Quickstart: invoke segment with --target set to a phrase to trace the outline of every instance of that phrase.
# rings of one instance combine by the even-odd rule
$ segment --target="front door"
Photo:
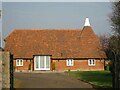
[[[34,59],[34,70],[50,70],[50,56],[35,56]]]

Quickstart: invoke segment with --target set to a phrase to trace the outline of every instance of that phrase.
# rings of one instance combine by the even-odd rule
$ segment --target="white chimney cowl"
[[[90,26],[89,18],[87,18],[86,17],[84,26]]]

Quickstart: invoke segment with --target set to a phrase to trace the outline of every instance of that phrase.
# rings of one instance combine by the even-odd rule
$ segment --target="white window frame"
[[[88,59],[88,65],[91,66],[95,66],[96,64],[96,60],[94,59]],[[90,64],[90,62],[91,62],[91,63]]]
[[[74,60],[72,59],[67,59],[66,62],[66,66],[74,66]]]
[[[16,60],[16,66],[23,66],[23,59],[17,59]],[[22,60],[22,64],[21,65],[21,60]]]

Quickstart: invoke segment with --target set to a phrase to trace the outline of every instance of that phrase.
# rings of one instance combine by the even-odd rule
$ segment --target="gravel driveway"
[[[91,88],[93,87],[89,84],[76,79],[76,78],[69,76],[64,73],[16,73],[14,74],[15,78],[15,80],[16,78],[18,82],[19,80],[19,85],[16,84],[18,83],[14,84],[17,85],[14,87],[19,88]]]

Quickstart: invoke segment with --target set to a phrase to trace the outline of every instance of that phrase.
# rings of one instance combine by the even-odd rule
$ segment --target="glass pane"
[[[40,68],[44,68],[44,56],[40,56]]]
[[[16,63],[17,63],[18,66],[19,64],[19,60],[18,59]]]
[[[69,59],[67,60],[68,62],[68,67],[69,65]]]
[[[46,68],[50,68],[50,57],[48,56],[46,56]]]
[[[93,60],[93,66],[94,64],[94,58]]]
[[[73,64],[73,60],[71,58],[71,67]]]
[[[39,56],[36,56],[36,68],[39,68]]]
[[[91,66],[92,62],[91,59],[89,61]]]
[[[22,65],[22,60],[20,60],[20,65]]]

